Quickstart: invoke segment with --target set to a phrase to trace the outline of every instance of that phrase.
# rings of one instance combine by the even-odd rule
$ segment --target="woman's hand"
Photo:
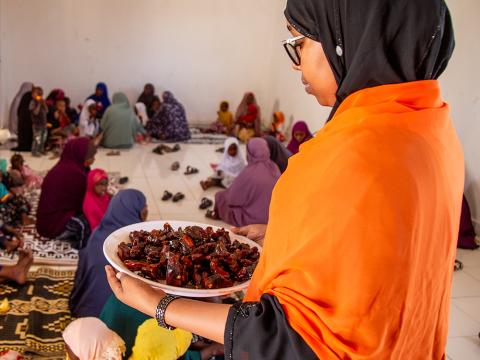
[[[242,227],[236,228],[238,227],[234,227],[230,230],[234,233],[238,235],[245,236],[251,240],[256,241],[259,245],[263,246],[263,243],[267,227],[267,225],[265,224],[252,224],[254,225],[250,225]]]
[[[161,299],[167,295],[162,290],[153,288],[142,281],[129,276],[124,273],[117,272],[109,265],[105,267],[109,284],[117,299],[129,306],[136,309],[153,318],[155,317],[156,308]]]

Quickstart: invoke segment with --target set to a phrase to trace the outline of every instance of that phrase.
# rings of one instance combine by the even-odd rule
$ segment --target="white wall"
[[[185,104],[191,121],[213,121],[220,101],[226,99],[235,107],[247,89],[256,92],[260,102],[265,101],[269,88],[266,79],[271,58],[271,41],[273,30],[270,5],[272,0],[86,0],[0,0],[0,57],[0,114],[5,116],[10,102],[23,81],[31,81],[44,87],[46,91],[56,87],[64,88],[76,105],[92,93],[95,82],[106,81],[111,91],[124,91],[132,99],[136,99],[145,82],[153,82],[159,90],[169,89]]]

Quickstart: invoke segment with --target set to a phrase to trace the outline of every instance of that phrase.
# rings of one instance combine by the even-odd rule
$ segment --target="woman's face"
[[[236,144],[231,144],[228,149],[228,152],[229,156],[234,157],[236,157],[238,152],[238,148]]]
[[[145,85],[144,89],[144,93],[147,95],[153,95],[154,93],[154,89],[152,85],[147,85],[149,84]]]
[[[89,111],[90,117],[96,117],[97,115],[97,106],[94,104],[89,107]]]
[[[250,104],[254,103],[254,101],[255,99],[253,94],[248,94],[250,95],[247,95],[246,101],[247,105],[252,105]]]
[[[103,196],[107,193],[108,189],[108,179],[102,179],[102,180],[96,183],[94,189],[95,193],[99,196]]]
[[[316,97],[317,101],[322,105],[327,106],[334,106],[336,99],[336,94],[338,87],[332,70],[326,56],[321,43],[315,41],[305,37],[301,42],[299,47],[301,59],[301,66],[292,65],[294,69],[302,73],[302,83],[304,84],[306,92]],[[294,37],[302,35],[296,31],[289,23],[287,27]]]
[[[142,222],[145,222],[148,218],[148,205],[146,205],[142,211],[141,210],[140,217]]]
[[[152,102],[151,109],[155,112],[157,112],[160,108],[161,104],[160,101],[156,100]]]
[[[301,131],[296,131],[293,135],[297,142],[302,143],[304,140],[306,136],[305,132]]]
[[[100,88],[96,88],[96,92],[95,93],[97,97],[101,97],[103,94],[103,90]]]

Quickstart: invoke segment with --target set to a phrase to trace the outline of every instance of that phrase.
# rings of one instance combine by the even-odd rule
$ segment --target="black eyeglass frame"
[[[299,36],[287,39],[283,41],[282,42],[283,46],[286,50],[287,54],[294,64],[294,65],[299,66],[301,65],[301,56],[299,51],[298,48],[301,44],[300,45],[300,41],[306,38],[306,36],[302,35]]]

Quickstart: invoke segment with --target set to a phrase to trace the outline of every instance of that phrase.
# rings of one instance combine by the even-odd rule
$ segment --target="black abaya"
[[[32,92],[27,92],[22,98],[19,105],[17,113],[18,115],[18,143],[17,147],[12,149],[13,151],[26,152],[31,151],[33,139],[32,123],[29,108],[30,103],[32,99]]]

